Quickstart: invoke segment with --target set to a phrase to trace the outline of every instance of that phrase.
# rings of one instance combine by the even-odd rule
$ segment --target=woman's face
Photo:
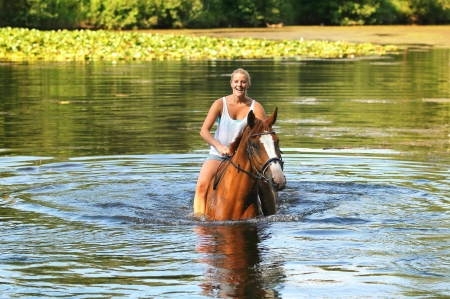
[[[231,85],[233,92],[233,94],[239,97],[241,96],[245,96],[248,85],[247,78],[244,74],[240,74],[238,73],[234,75],[231,80]]]

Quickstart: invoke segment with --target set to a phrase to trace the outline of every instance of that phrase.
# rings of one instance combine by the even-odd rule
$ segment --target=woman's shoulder
[[[212,103],[210,110],[213,110],[220,113],[222,111],[223,105],[223,98],[220,98],[216,100]]]
[[[254,101],[253,104],[255,108],[258,107],[256,108],[262,109],[263,109],[263,108],[262,104],[255,100],[251,100]]]
[[[222,106],[223,104],[223,102],[225,97],[220,97],[222,98],[218,98],[217,101],[216,99],[212,105],[215,106]]]
[[[255,101],[254,104],[253,109],[255,114],[257,118],[265,120],[266,118],[266,116],[265,111],[263,107],[259,102]]]

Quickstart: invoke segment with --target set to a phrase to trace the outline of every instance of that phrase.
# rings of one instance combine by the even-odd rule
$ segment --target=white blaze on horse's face
[[[277,184],[282,189],[284,188],[286,181],[286,179],[283,172],[282,167],[280,163],[271,163],[269,167],[271,171],[273,183]],[[272,137],[272,134],[266,134],[268,135],[263,135],[260,137],[260,141],[263,145],[269,158],[269,159],[278,157],[277,154],[275,147],[274,141]]]

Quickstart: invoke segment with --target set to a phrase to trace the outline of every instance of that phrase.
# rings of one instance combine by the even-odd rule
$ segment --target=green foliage
[[[1,17],[0,26],[8,26],[33,27],[45,29],[54,28],[74,28],[83,21],[85,12],[85,2],[90,0],[20,0],[16,1],[6,0],[0,0],[0,6],[1,10],[0,17]]]
[[[374,19],[374,24],[406,24],[406,19],[401,13],[399,7],[395,2],[398,0],[379,0],[379,7],[376,12],[372,15],[373,21]]]
[[[229,26],[234,27],[250,27],[265,26],[265,22],[272,23],[287,22],[290,17],[289,15],[292,8],[292,4],[291,1],[274,0],[261,0],[257,1],[251,0],[224,0],[222,3],[222,12],[224,12]]]
[[[305,0],[299,0],[293,2],[295,14],[295,24],[312,25],[356,25],[379,24],[405,24],[409,23],[428,24],[445,24],[450,23],[450,0],[332,0],[317,0],[313,1]]]
[[[27,0],[17,0],[13,1],[9,0],[0,0],[0,27],[7,26],[11,26],[16,27],[23,26],[24,20],[24,16],[29,8]]]
[[[123,28],[125,29],[137,23],[137,19],[138,11],[137,6],[133,0],[110,0],[106,1],[102,0],[90,0],[90,4],[89,23],[98,28],[117,29]]]
[[[450,0],[291,0],[13,0],[0,0],[0,26],[25,27],[42,29],[79,28],[132,29],[169,28],[202,28],[225,27],[259,27],[264,26],[268,23],[278,23],[282,22],[286,25],[355,25],[378,24],[445,24],[450,22]]]
[[[342,42],[312,41],[292,40],[276,41],[246,38],[240,39],[231,39],[199,37],[195,37],[184,35],[163,35],[134,32],[95,30],[74,30],[46,31],[11,28],[0,28],[0,61],[31,61],[35,60],[52,61],[87,61],[105,60],[109,61],[132,60],[203,60],[226,59],[273,59],[278,60],[287,59],[322,58],[350,58],[361,56],[383,55],[388,52],[398,50],[393,46],[385,46],[369,44],[357,44]]]
[[[401,14],[408,23],[415,24],[446,24],[450,23],[450,0],[395,0]]]
[[[309,25],[357,25],[380,24],[389,24],[394,23],[397,18],[396,6],[391,5],[391,0],[333,0],[335,1],[321,0],[312,1],[304,0],[299,0],[294,10],[297,12],[295,23]]]
[[[338,6],[337,9],[333,11],[332,18],[332,23],[342,25],[359,25],[372,24],[376,23],[376,19],[372,17],[378,9],[380,5],[377,0],[369,0],[365,1],[345,1]]]
[[[132,0],[90,0],[91,4],[90,8],[89,21],[95,28],[118,29],[137,29],[160,28],[184,28],[191,20],[196,18],[202,9],[200,0],[142,0],[138,1]]]
[[[203,8],[200,0],[142,0],[139,5],[139,11],[140,11],[138,27],[141,28],[186,28],[190,22],[198,17]]]
[[[254,27],[265,26],[265,22],[273,23],[290,22],[293,18],[291,1],[275,0],[261,0],[257,1],[253,0],[203,0],[201,1],[191,1],[191,6],[188,7],[190,12],[188,21],[183,23],[184,27],[195,28],[234,27]]]

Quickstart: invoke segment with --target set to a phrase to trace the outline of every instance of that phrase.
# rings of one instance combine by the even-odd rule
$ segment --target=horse
[[[279,145],[279,139],[272,127],[276,120],[278,108],[275,109],[271,116],[265,121],[256,118],[252,110],[247,114],[247,124],[229,148],[233,155],[226,158],[219,166],[216,174],[210,182],[206,196],[205,215],[208,220],[238,220],[257,217],[263,215],[271,215],[276,213],[276,192],[284,189],[286,185],[286,179],[283,172],[283,162]]]

